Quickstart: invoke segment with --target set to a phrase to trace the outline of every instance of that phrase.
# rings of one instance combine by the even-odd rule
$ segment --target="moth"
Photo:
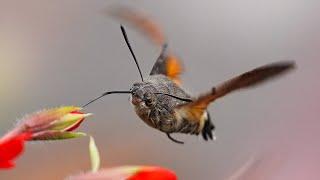
[[[181,61],[173,53],[169,51],[161,33],[155,24],[144,16],[129,9],[120,8],[113,12],[114,16],[127,20],[144,32],[157,44],[162,44],[162,50],[151,71],[148,77],[144,78],[137,60],[128,39],[127,34],[123,26],[121,24],[121,30],[127,45],[132,55],[140,75],[142,81],[133,83],[132,88],[128,91],[107,91],[100,96],[92,100],[83,106],[84,107],[105,96],[111,94],[130,94],[130,100],[134,107],[136,114],[149,126],[159,130],[167,135],[170,140],[177,143],[183,144],[183,142],[176,139],[171,136],[172,133],[180,133],[196,135],[202,135],[203,139],[207,141],[208,139],[215,140],[214,132],[215,128],[210,115],[207,109],[210,104],[216,100],[234,91],[249,88],[263,83],[268,80],[281,75],[295,67],[294,61],[281,61],[265,65],[244,73],[228,80],[214,87],[207,92],[196,97],[189,95],[181,86],[180,75],[183,71],[183,67]]]

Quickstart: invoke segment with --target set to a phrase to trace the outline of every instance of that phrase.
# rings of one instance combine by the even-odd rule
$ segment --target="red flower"
[[[137,172],[127,179],[132,180],[170,180],[176,180],[177,178],[175,174],[171,171],[167,169],[160,167],[145,166],[141,166]]]
[[[31,138],[31,133],[26,133],[28,132],[20,134],[12,137],[4,138],[0,139],[0,168],[4,168],[6,169],[14,167],[14,162],[12,162],[15,158],[21,154],[24,149],[24,142],[29,139]]]
[[[68,178],[70,180],[94,180],[98,179],[111,180],[125,179],[130,180],[177,180],[177,177],[173,171],[166,169],[162,167],[150,166],[121,166],[119,167],[109,168],[100,170],[96,172],[94,172],[83,174],[77,176],[73,176]]]

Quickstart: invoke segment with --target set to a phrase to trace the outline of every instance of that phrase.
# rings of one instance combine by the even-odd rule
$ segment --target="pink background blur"
[[[184,87],[194,94],[204,92],[216,84],[233,76],[263,64],[280,60],[292,59],[296,60],[298,67],[296,71],[267,84],[251,90],[238,92],[218,101],[209,109],[217,129],[216,133],[218,138],[217,142],[204,142],[201,137],[185,135],[174,135],[187,143],[183,146],[172,143],[164,134],[148,127],[135,115],[126,95],[118,95],[110,96],[88,107],[87,111],[96,114],[82,125],[81,130],[94,136],[101,153],[103,167],[132,164],[160,165],[174,170],[181,179],[225,179],[229,177],[253,157],[259,160],[259,167],[252,170],[251,179],[299,180],[304,179],[313,180],[320,179],[320,123],[319,114],[320,86],[319,82],[320,58],[320,2],[299,0],[250,0],[236,1],[226,0],[178,1],[167,0],[157,1],[138,0],[132,1],[127,0],[119,3],[142,11],[152,16],[162,27],[168,38],[170,48],[183,59],[187,72],[183,75]],[[0,0],[0,134],[4,134],[25,114],[44,108],[62,105],[81,105],[106,90],[129,89],[132,83],[139,80],[138,73],[120,32],[119,23],[102,13],[103,9],[119,1],[85,0],[57,0],[53,1],[37,0]],[[0,179],[59,179],[88,170],[90,166],[88,151],[88,137],[74,140],[29,143],[23,156],[18,159],[16,169],[0,172]],[[127,27],[128,35],[145,75],[149,72],[160,50],[134,29]]]

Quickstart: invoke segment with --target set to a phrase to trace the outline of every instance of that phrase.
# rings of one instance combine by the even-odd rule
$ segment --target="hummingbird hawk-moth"
[[[281,61],[265,65],[244,73],[226,81],[214,87],[206,93],[196,97],[190,95],[181,87],[179,75],[184,71],[181,62],[173,53],[168,50],[162,34],[159,29],[154,23],[144,16],[130,9],[122,7],[112,11],[112,15],[121,19],[127,20],[147,35],[154,42],[159,45],[162,44],[162,50],[152,69],[147,78],[143,77],[137,60],[129,42],[125,29],[121,25],[121,30],[127,45],[132,55],[138,69],[141,78],[141,82],[135,82],[129,91],[109,91],[104,93],[100,96],[92,100],[83,106],[84,107],[97,100],[109,94],[130,94],[131,102],[137,115],[148,125],[165,133],[173,141],[180,144],[184,143],[175,139],[171,136],[171,133],[181,133],[197,135],[201,134],[204,140],[215,139],[214,132],[215,127],[211,119],[211,117],[207,109],[210,103],[234,91],[255,86],[275,77],[283,74],[289,70],[294,68],[295,64],[293,61]]]

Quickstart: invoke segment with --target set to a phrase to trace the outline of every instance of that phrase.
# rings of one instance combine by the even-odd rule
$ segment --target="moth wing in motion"
[[[113,7],[108,11],[110,15],[114,17],[127,22],[133,26],[145,35],[147,35],[150,40],[158,46],[162,46],[162,50],[160,55],[153,67],[150,73],[150,75],[162,74],[170,78],[174,82],[179,85],[181,84],[180,76],[183,72],[183,66],[179,58],[171,52],[167,50],[166,40],[164,34],[157,24],[150,19],[144,14],[140,12],[124,6],[117,6]]]
[[[150,40],[154,43],[159,46],[161,46],[166,43],[165,42],[165,38],[164,34],[161,29],[155,22],[148,18],[148,16],[139,11],[133,9],[125,6],[113,6],[107,9],[107,13],[113,17],[127,22],[132,26],[140,31],[143,35],[147,35]]]
[[[208,114],[206,111],[209,104],[215,100],[226,95],[227,94],[232,92],[236,90],[243,89],[255,86],[265,82],[270,79],[278,76],[294,68],[295,63],[290,61],[283,61],[262,66],[240,75],[225,82],[215,87],[209,92],[205,94],[200,96],[193,101],[179,106],[175,108],[176,113],[183,119],[193,123],[198,122],[198,134],[201,130],[205,139],[206,139],[205,134],[209,135],[207,130],[212,129],[207,127],[210,122],[205,121],[209,118],[205,118]]]
[[[174,82],[179,85],[181,84],[180,75],[182,74],[183,70],[183,66],[181,62],[177,57],[172,54],[168,53],[167,50],[166,45],[164,45],[161,53],[154,65],[150,73],[150,75],[162,74],[166,76]]]

